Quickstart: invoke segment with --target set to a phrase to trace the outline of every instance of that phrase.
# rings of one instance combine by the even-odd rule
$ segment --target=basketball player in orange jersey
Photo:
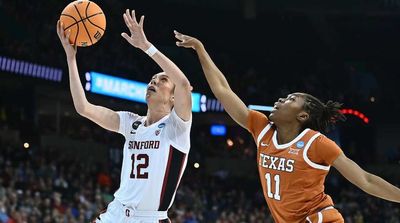
[[[331,166],[335,167],[345,178],[369,194],[394,202],[400,202],[400,189],[380,178],[363,170],[355,163],[344,155],[342,150],[331,140],[319,132],[334,124],[335,121],[345,119],[339,111],[341,104],[330,101],[325,104],[316,98],[306,93],[293,93],[284,98],[280,98],[274,105],[273,109],[268,117],[259,112],[249,110],[241,100],[231,89],[223,74],[214,63],[206,51],[202,43],[195,38],[175,32],[175,36],[178,40],[177,45],[181,47],[192,48],[196,51],[207,80],[215,96],[223,105],[228,114],[240,125],[245,128],[252,134],[257,146],[257,159],[260,178],[265,198],[275,222],[284,223],[299,223],[310,222],[314,223],[331,222],[344,222],[342,216],[333,206],[333,202],[330,196],[324,193],[324,180]]]
[[[134,11],[126,10],[123,16],[126,24],[131,34],[122,33],[122,37],[126,39],[131,45],[146,52],[164,71],[153,76],[148,85],[146,99],[148,108],[146,117],[130,112],[117,112],[101,106],[94,105],[87,101],[79,76],[76,58],[76,48],[68,42],[69,32],[65,33],[63,29],[63,25],[58,22],[57,27],[57,32],[66,53],[69,71],[70,88],[74,105],[78,113],[108,130],[122,134],[125,138],[120,186],[114,195],[114,199],[108,206],[106,211],[98,216],[93,222],[98,223],[147,223],[170,222],[167,213],[173,202],[177,188],[186,166],[190,145],[190,131],[192,120],[191,86],[183,72],[170,60],[153,46],[147,39],[143,30],[144,15],[137,23]]]

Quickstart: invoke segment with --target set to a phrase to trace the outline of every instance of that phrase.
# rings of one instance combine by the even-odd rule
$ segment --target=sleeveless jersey
[[[171,113],[149,126],[145,126],[146,116],[140,116],[136,114],[128,112],[118,112],[120,119],[120,124],[119,131],[126,139],[123,150],[123,160],[121,172],[120,186],[114,195],[118,201],[127,206],[139,211],[167,211],[173,202],[177,188],[187,163],[187,157],[190,147],[190,136],[191,120],[184,122],[176,113],[174,108]]]
[[[324,184],[325,178],[328,173],[330,166],[342,152],[340,148],[331,140],[320,133],[310,129],[306,129],[290,142],[285,144],[278,144],[277,137],[277,132],[273,124],[264,114],[254,111],[250,111],[249,114],[247,127],[252,134],[257,146],[257,159],[259,174],[263,190],[264,196],[275,222],[281,222],[302,223],[306,221],[306,217],[327,207],[333,205],[332,198],[324,193]]]

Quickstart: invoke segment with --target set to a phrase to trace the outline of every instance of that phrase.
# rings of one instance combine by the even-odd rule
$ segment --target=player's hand
[[[77,46],[72,45],[69,41],[70,34],[70,30],[64,31],[64,26],[58,19],[57,24],[57,33],[60,40],[62,44],[64,49],[67,56],[67,58],[71,58],[75,57],[77,50]]]
[[[174,30],[175,37],[180,41],[175,42],[177,43],[175,44],[180,47],[188,48],[192,48],[196,50],[202,48],[203,48],[203,44],[197,39],[193,37],[186,35],[183,34],[178,32],[179,31]]]
[[[131,45],[144,51],[148,49],[151,45],[151,44],[147,39],[145,35],[143,27],[144,19],[144,15],[140,16],[140,20],[138,23],[135,14],[135,10],[132,10],[131,14],[129,9],[127,9],[123,16],[125,23],[128,28],[130,32],[130,35],[124,32],[121,34],[123,38],[125,38]]]

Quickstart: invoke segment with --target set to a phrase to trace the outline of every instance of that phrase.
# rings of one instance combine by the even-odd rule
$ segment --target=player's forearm
[[[211,89],[216,97],[218,98],[221,92],[229,89],[230,91],[230,86],[222,72],[219,69],[215,64],[204,47],[200,47],[196,49],[199,59],[201,65],[207,81]]]
[[[375,175],[367,173],[366,180],[367,182],[365,186],[361,187],[361,189],[370,194],[383,199],[395,202],[400,203],[400,189],[389,183],[383,179]]]
[[[161,52],[159,51],[158,51],[151,57],[160,67],[169,77],[174,84],[178,87],[186,87],[188,90],[190,87],[190,83],[186,76],[185,75],[175,63],[173,62]],[[151,46],[151,43],[148,43],[149,47]],[[148,47],[145,48],[148,49]]]
[[[85,105],[86,106],[88,102],[85,95],[84,90],[81,83],[77,66],[76,58],[68,58],[69,77],[70,85],[70,89],[73,100],[74,105],[76,110],[80,114],[84,113],[85,109]]]

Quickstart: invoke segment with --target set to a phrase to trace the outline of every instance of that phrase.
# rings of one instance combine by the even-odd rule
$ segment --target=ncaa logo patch
[[[296,147],[300,149],[304,147],[304,141],[299,141],[296,143]]]

